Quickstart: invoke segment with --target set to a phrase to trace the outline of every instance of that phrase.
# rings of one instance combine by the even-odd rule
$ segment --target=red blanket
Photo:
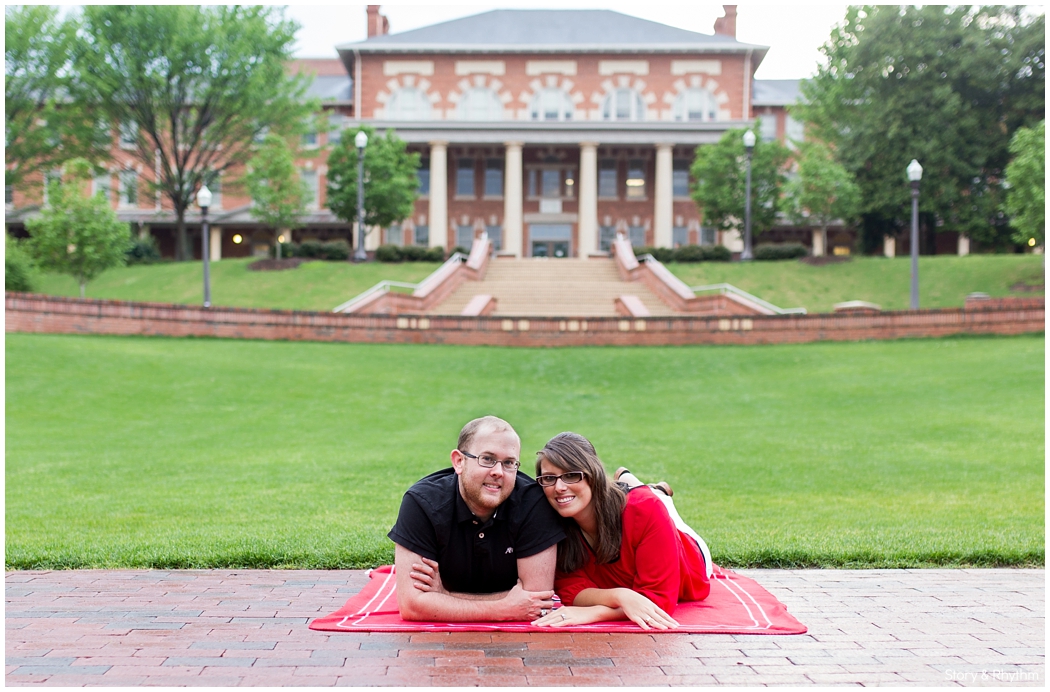
[[[673,630],[648,630],[652,633],[803,634],[808,629],[786,611],[786,607],[754,580],[716,566],[709,596],[705,601],[680,603],[673,614],[681,627]],[[528,622],[412,622],[401,619],[397,605],[393,566],[385,566],[372,571],[369,584],[336,612],[314,620],[308,625],[311,629],[325,631],[414,632],[499,631],[528,632],[644,632],[631,621],[605,622],[557,628],[534,627]]]

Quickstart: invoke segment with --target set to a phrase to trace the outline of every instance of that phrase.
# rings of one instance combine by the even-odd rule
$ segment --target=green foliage
[[[389,129],[382,138],[369,125],[343,131],[340,143],[333,148],[328,157],[327,207],[339,218],[352,223],[357,219],[357,180],[358,154],[354,142],[357,132],[362,131],[369,137],[364,156],[365,185],[364,189],[365,227],[387,227],[411,215],[418,192],[417,170],[419,166],[419,153],[408,153],[405,142]]]
[[[137,238],[133,240],[131,245],[126,254],[126,265],[145,264],[153,264],[162,260],[161,255],[155,238],[151,235],[144,238]]]
[[[1010,222],[1015,230],[1013,238],[1016,243],[1027,245],[1032,238],[1036,245],[1044,245],[1045,238],[1045,119],[1034,128],[1018,128],[1010,144],[1010,152],[1014,157],[1006,169],[1006,177],[1009,184],[1005,206],[1011,217]]]
[[[101,196],[85,194],[91,177],[91,166],[85,159],[75,159],[66,165],[67,181],[53,180],[49,187],[49,203],[38,217],[27,220],[26,227],[30,235],[28,247],[42,269],[74,276],[80,286],[80,296],[84,297],[86,284],[108,268],[125,265],[127,252],[131,243],[129,225],[118,220],[108,201]]]
[[[293,242],[278,242],[270,251],[270,255],[273,257],[277,257],[277,248],[280,247],[280,258],[292,258],[300,256],[300,249],[299,245]]]
[[[30,292],[34,290],[34,280],[35,268],[32,257],[23,246],[23,242],[5,233],[5,291]]]
[[[792,111],[807,122],[807,129],[834,148],[838,160],[856,179],[862,196],[860,209],[871,236],[865,245],[873,245],[883,233],[895,233],[910,223],[910,190],[904,169],[914,157],[924,166],[919,206],[926,229],[959,231],[988,245],[1009,234],[1000,212],[1003,174],[1009,158],[1008,144],[1014,131],[1022,125],[1033,125],[1044,118],[1045,68],[1045,18],[1041,15],[1025,19],[1020,8],[999,6],[851,6],[822,49],[827,60],[815,77],[802,83],[803,102]]]
[[[77,80],[96,96],[98,105],[113,124],[136,124],[138,133],[131,153],[151,172],[159,159],[159,180],[153,184],[172,204],[176,217],[176,259],[185,260],[190,256],[184,219],[199,187],[217,173],[245,164],[251,155],[253,142],[268,132],[287,134],[301,130],[318,104],[306,98],[307,78],[288,76],[286,68],[292,52],[297,24],[283,18],[283,8],[261,6],[139,5],[88,5],[83,8],[83,24],[74,65]]]
[[[664,248],[649,246],[640,246],[632,248],[636,257],[641,257],[647,255],[652,255],[658,261],[665,263],[672,261],[674,256],[674,250],[670,248]]]
[[[821,141],[814,140],[801,144],[795,156],[797,164],[796,174],[789,179],[785,188],[785,196],[788,215],[794,223],[819,228],[824,235],[824,247],[827,252],[826,228],[833,220],[841,220],[849,225],[855,218],[860,206],[860,192],[852,174],[836,161],[831,148]]]
[[[294,228],[305,210],[308,191],[305,183],[301,180],[295,160],[295,153],[286,138],[275,133],[268,133],[257,147],[248,163],[248,171],[244,177],[244,182],[252,202],[251,215],[269,228],[273,228],[275,238],[279,237],[282,231]],[[283,256],[281,243],[275,241],[274,246],[277,251],[277,258]]]
[[[378,247],[375,253],[375,259],[380,262],[389,263],[394,263],[403,261],[403,256],[399,247],[391,244],[385,244]]]
[[[674,261],[685,263],[701,262],[705,261],[728,262],[731,258],[731,252],[725,246],[717,245],[704,246],[696,245],[685,245],[676,249],[674,253]]]
[[[412,245],[407,245],[399,248],[402,260],[409,262],[443,262],[445,258],[443,248]]]
[[[676,509],[709,543],[719,564],[902,566],[922,564],[1041,564],[1045,554],[1044,337],[1036,336],[763,346],[596,348],[506,348],[11,334],[6,339],[5,551],[7,568],[104,567],[364,567],[390,561],[394,547],[386,537],[407,487],[444,466],[462,423],[484,413],[496,413],[516,426],[525,451],[539,449],[555,433],[572,429],[590,437],[608,470],[624,464],[644,480],[666,479],[675,489]],[[331,265],[312,261],[293,272],[259,272],[289,278]],[[122,271],[188,268],[177,263]]]
[[[744,129],[731,129],[724,134],[717,144],[698,147],[691,169],[692,186],[691,196],[701,210],[704,225],[717,227],[723,230],[737,229],[743,232],[745,210],[746,152],[742,139]],[[773,226],[780,203],[780,193],[784,176],[782,169],[788,157],[788,150],[777,141],[765,142],[758,137],[754,148],[752,164],[752,233],[757,235]]]
[[[758,245],[754,251],[754,259],[765,261],[785,260],[796,259],[809,255],[807,248],[803,245],[799,243],[782,243],[780,244],[766,244]]]
[[[305,258],[318,259],[322,259],[325,254],[323,243],[318,240],[304,240],[298,247],[297,256]]]
[[[29,174],[49,171],[69,159],[82,156],[96,162],[107,156],[110,142],[109,124],[100,123],[98,110],[83,93],[69,70],[78,23],[75,18],[59,20],[57,7],[26,5],[8,8],[5,12],[5,185],[23,188]]]
[[[323,243],[321,251],[321,255],[323,259],[334,261],[344,261],[349,259],[351,252],[351,248],[348,242],[344,239],[337,239]]]

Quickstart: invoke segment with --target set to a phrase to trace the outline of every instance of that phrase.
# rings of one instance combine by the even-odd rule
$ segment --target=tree
[[[1006,237],[1006,220],[999,212],[1010,136],[1019,126],[1039,122],[1044,114],[1045,25],[1043,16],[1029,17],[1016,7],[928,6],[851,6],[822,49],[827,60],[814,78],[802,84],[803,101],[794,109],[807,123],[807,129],[834,148],[837,158],[858,181],[869,247],[881,239],[875,237],[907,227],[910,220],[910,191],[904,172],[909,161],[916,158],[924,167],[920,199],[921,219],[929,234],[938,229],[959,231],[988,244]]]
[[[1043,245],[1045,240],[1045,119],[1034,128],[1019,128],[1010,143],[1010,152],[1015,156],[1005,169],[1008,186],[1005,207],[1011,218],[1010,222],[1014,229],[1013,240],[1019,244],[1028,244],[1033,241],[1035,245]]]
[[[248,172],[243,179],[253,203],[251,214],[262,223],[274,230],[276,257],[281,259],[279,237],[282,230],[292,228],[298,224],[299,219],[304,212],[308,191],[298,172],[293,152],[285,137],[270,133],[265,136],[248,165]]]
[[[34,264],[31,256],[24,247],[24,241],[20,241],[5,232],[5,291],[29,292],[33,290],[33,284]]]
[[[100,195],[87,194],[93,170],[91,164],[83,159],[75,159],[66,164],[64,179],[50,181],[48,191],[49,203],[38,217],[26,220],[26,226],[30,236],[27,246],[40,268],[70,275],[76,279],[80,287],[80,298],[84,297],[87,283],[107,269],[124,265],[127,251],[131,245],[130,226],[118,220],[107,199]]]
[[[418,193],[418,181],[416,173],[419,165],[419,153],[408,153],[405,142],[389,129],[381,138],[371,127],[363,126],[344,131],[339,143],[330,154],[328,160],[327,207],[339,218],[352,223],[357,217],[357,172],[358,156],[354,140],[357,132],[362,131],[369,137],[364,157],[365,184],[364,188],[365,226],[385,227],[411,216]]]
[[[110,135],[108,126],[100,125],[96,108],[79,92],[70,72],[71,52],[77,26],[75,19],[59,20],[56,8],[47,6],[22,6],[5,10],[5,185],[22,188],[28,176],[41,171],[49,171],[68,159],[80,156],[98,162],[108,154]]]
[[[727,131],[716,144],[699,146],[690,172],[694,182],[690,194],[701,210],[705,224],[728,230],[742,227],[745,215],[746,153],[742,138],[745,129],[733,129]],[[788,157],[788,150],[777,141],[764,142],[757,138],[752,161],[752,233],[757,235],[773,226],[779,205],[780,191],[784,177],[782,169]]]
[[[830,148],[823,142],[813,140],[800,144],[796,157],[797,167],[796,175],[789,180],[785,188],[785,199],[789,215],[796,224],[811,225],[820,229],[823,249],[827,249],[827,227],[833,220],[840,219],[848,222],[855,217],[860,203],[859,190],[853,177],[843,166],[836,161]]]
[[[76,66],[77,77],[94,92],[109,118],[125,127],[134,140],[133,154],[150,170],[158,169],[160,178],[152,183],[171,202],[176,218],[176,259],[190,258],[184,216],[201,184],[221,172],[246,163],[253,143],[267,132],[286,134],[300,130],[316,104],[305,98],[306,79],[285,74],[298,25],[283,18],[283,8],[255,6],[132,5],[128,6],[90,6],[84,6],[84,25]]]

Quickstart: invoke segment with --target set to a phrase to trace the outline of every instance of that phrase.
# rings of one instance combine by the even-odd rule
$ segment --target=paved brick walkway
[[[11,685],[343,685],[460,686],[790,684],[1006,684],[1043,685],[1045,680],[1044,570],[741,570],[775,593],[811,631],[801,636],[714,635],[495,634],[325,634],[306,629],[309,619],[337,609],[368,580],[363,571],[119,571],[9,572],[6,576],[6,684]]]

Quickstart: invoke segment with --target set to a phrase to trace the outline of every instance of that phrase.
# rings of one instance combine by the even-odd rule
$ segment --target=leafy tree
[[[282,230],[294,228],[304,212],[308,190],[295,164],[295,156],[285,137],[270,133],[265,136],[248,165],[248,173],[243,177],[253,204],[251,214],[262,223],[274,229],[276,256],[280,259],[281,245],[278,239]]]
[[[357,172],[358,156],[354,140],[358,131],[364,131],[369,138],[364,157],[365,184],[364,189],[365,225],[386,227],[411,215],[418,192],[417,170],[419,165],[419,154],[407,152],[406,143],[389,130],[380,138],[371,127],[363,126],[346,130],[328,158],[327,206],[337,217],[349,222],[355,220],[357,215]]]
[[[1010,144],[1010,152],[1015,156],[1006,169],[1006,179],[1009,184],[1006,199],[1006,208],[1011,218],[1010,222],[1014,229],[1013,240],[1020,244],[1026,244],[1033,238],[1036,245],[1043,245],[1045,238],[1045,119],[1034,128],[1021,128],[1017,130]]]
[[[823,142],[813,140],[801,144],[796,155],[797,168],[796,175],[790,179],[785,187],[785,196],[789,215],[795,223],[820,228],[825,253],[827,250],[827,227],[833,220],[840,219],[848,222],[855,217],[860,203],[859,190],[853,177],[843,166],[836,161],[830,148]]]
[[[285,74],[298,24],[283,18],[283,8],[255,6],[132,5],[106,6],[84,6],[84,28],[75,67],[78,79],[95,92],[109,119],[134,130],[134,155],[149,170],[159,169],[159,179],[152,184],[171,202],[176,218],[176,259],[190,258],[184,216],[201,184],[220,172],[244,164],[250,156],[253,142],[267,132],[285,134],[299,130],[316,105],[305,98],[306,80]]]
[[[74,159],[65,165],[66,180],[57,179],[50,182],[48,190],[49,203],[38,217],[27,220],[26,226],[29,233],[28,248],[41,268],[73,276],[79,284],[81,299],[85,296],[86,284],[107,269],[125,264],[127,251],[131,244],[130,227],[118,220],[108,201],[103,196],[88,194],[92,171],[90,163],[83,159]]]
[[[34,264],[31,257],[24,247],[24,241],[20,241],[5,232],[5,290],[10,291],[28,292],[33,290],[33,283]]]
[[[1016,7],[928,6],[851,6],[822,49],[827,60],[814,78],[802,84],[803,103],[794,108],[818,138],[831,144],[845,169],[855,175],[861,192],[861,209],[872,246],[880,235],[906,227],[910,220],[910,190],[904,173],[909,160],[916,158],[924,167],[920,208],[923,225],[931,232],[937,229],[959,231],[985,243],[995,243],[1006,234],[1005,218],[1000,214],[1003,172],[1009,158],[1008,145],[1011,134],[1022,125],[1036,123],[1044,117],[1045,25],[1043,16],[1029,17]]]
[[[746,153],[742,138],[745,129],[733,129],[727,131],[716,144],[699,146],[691,170],[693,184],[690,194],[701,210],[705,224],[728,230],[742,227],[745,215]],[[784,177],[782,169],[788,157],[788,150],[777,141],[764,142],[756,138],[752,162],[752,203],[751,207],[752,233],[757,235],[773,226],[780,203],[780,192]]]
[[[56,8],[47,6],[21,6],[5,10],[5,185],[22,188],[31,174],[55,168],[68,159],[80,156],[96,161],[103,159],[108,153],[110,134],[108,126],[100,126],[95,107],[79,93],[70,72],[71,52],[77,26],[75,19],[59,20]]]

